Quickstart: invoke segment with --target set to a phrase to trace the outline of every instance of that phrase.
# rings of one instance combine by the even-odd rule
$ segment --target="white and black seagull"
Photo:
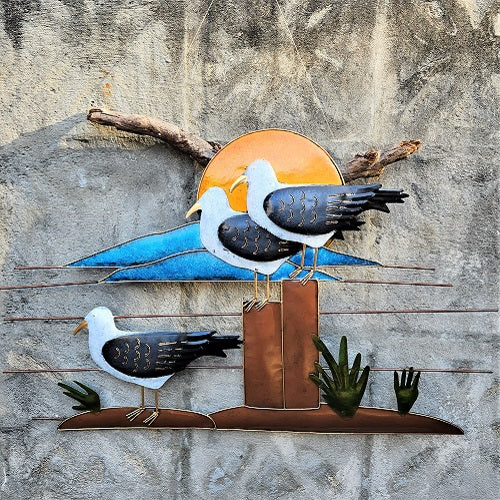
[[[401,203],[408,195],[400,189],[382,189],[382,184],[352,185],[311,184],[297,185],[285,184],[279,182],[271,165],[268,161],[262,159],[253,162],[246,169],[245,174],[236,179],[231,188],[231,192],[242,183],[248,183],[247,204],[248,214],[255,222],[277,237],[302,244],[302,254],[301,265],[289,276],[295,278],[304,268],[304,260],[306,245],[315,249],[313,267],[302,280],[304,284],[312,277],[316,269],[318,249],[334,236],[340,237],[343,230],[356,230],[364,223],[358,219],[358,215],[364,211],[372,209],[389,213],[387,203]]]
[[[269,277],[291,256],[297,253],[301,249],[300,244],[292,242],[277,236],[255,223],[248,214],[236,211],[231,208],[225,191],[218,187],[212,187],[205,192],[186,214],[186,218],[190,217],[194,212],[201,210],[200,223],[200,237],[204,246],[210,253],[231,265],[250,270],[254,272],[254,298],[245,304],[245,310],[249,310],[255,305],[259,310],[268,302],[270,293],[269,286]],[[266,296],[264,300],[257,301],[257,273],[266,275]]]
[[[171,377],[176,373],[183,370],[190,362],[202,356],[211,356],[226,357],[224,350],[238,348],[242,343],[237,336],[215,336],[216,331],[201,331],[184,333],[176,332],[144,332],[122,331],[116,328],[111,311],[105,307],[97,307],[87,314],[83,322],[74,330],[74,335],[86,327],[89,332],[89,348],[92,359],[100,368],[117,378],[141,386],[141,405],[126,416],[131,422],[145,410],[144,391],[146,387],[155,391],[155,409],[143,422],[150,426],[159,415],[158,389]]]

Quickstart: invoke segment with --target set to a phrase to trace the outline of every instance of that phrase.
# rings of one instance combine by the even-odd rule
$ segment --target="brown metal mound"
[[[150,427],[142,421],[151,414],[152,408],[148,409],[131,423],[125,415],[135,408],[130,407],[116,408],[107,408],[95,413],[89,412],[78,414],[63,421],[59,426],[58,430],[78,430],[132,428],[153,429],[174,429],[197,428],[202,429],[301,432],[324,433],[360,433],[369,434],[402,433],[438,434],[463,435],[462,429],[446,421],[431,417],[416,414],[400,415],[396,410],[360,407],[353,418],[341,418],[326,405],[322,404],[319,409],[267,409],[243,407],[228,408],[208,415],[185,410],[161,409],[159,416]]]
[[[154,409],[148,408],[132,422],[126,418],[126,414],[133,410],[133,407],[118,407],[116,408],[105,408],[98,412],[89,412],[78,414],[63,421],[58,427],[59,430],[113,429],[122,428],[138,428],[151,429],[166,428],[170,429],[181,428],[193,428],[214,429],[214,423],[209,416],[199,413],[185,410],[161,409],[159,415],[155,421],[149,426],[143,423],[143,420],[147,418]]]
[[[463,435],[463,430],[448,422],[436,418],[416,414],[400,415],[396,410],[377,408],[360,407],[353,418],[342,418],[323,403],[319,409],[296,410],[292,409],[268,409],[241,407],[226,409],[210,414],[218,429],[303,432],[324,433],[401,433],[448,434]]]

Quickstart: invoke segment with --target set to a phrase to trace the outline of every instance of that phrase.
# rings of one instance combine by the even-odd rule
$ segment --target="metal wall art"
[[[84,411],[64,420],[58,427],[62,430],[120,428],[198,428],[333,433],[425,433],[462,434],[462,429],[440,419],[409,413],[418,396],[419,372],[393,372],[398,410],[360,407],[370,371],[368,365],[361,371],[361,354],[357,355],[349,369],[346,337],[341,338],[338,361],[320,338],[319,281],[353,283],[357,282],[405,285],[450,286],[439,283],[356,280],[345,280],[329,272],[330,267],[353,266],[392,267],[332,250],[347,232],[359,230],[363,222],[360,217],[367,210],[389,211],[388,205],[401,204],[408,195],[400,189],[384,189],[381,184],[345,185],[340,172],[328,154],[314,142],[299,134],[281,130],[264,130],[242,136],[221,149],[209,163],[200,182],[197,200],[185,216],[201,212],[200,221],[187,223],[169,230],[136,238],[61,266],[45,266],[49,268],[110,268],[100,282],[108,284],[136,281],[254,281],[253,294],[243,305],[241,313],[243,328],[243,345],[238,335],[218,335],[212,330],[184,332],[158,331],[119,331],[110,310],[104,307],[94,308],[73,332],[88,328],[90,355],[99,368],[55,369],[51,371],[74,371],[99,370],[141,388],[141,402],[137,407],[101,408],[98,394],[81,382],[75,382],[82,390],[60,382],[65,394],[80,403],[72,408]],[[194,411],[159,408],[158,390],[174,374],[189,367],[190,362],[202,356],[226,357],[225,350],[242,348],[244,399],[240,407],[223,409],[206,415]],[[280,282],[281,299],[276,303],[270,300],[270,282]],[[155,391],[155,406],[149,409],[145,403],[145,387]],[[24,288],[86,284],[93,282],[30,285]],[[262,299],[258,295],[258,279],[267,281]],[[178,313],[185,316],[204,317],[203,313]],[[58,320],[48,317],[28,319]],[[386,369],[373,367],[371,372]],[[327,365],[321,364],[320,353]],[[321,403],[322,394],[327,404]]]

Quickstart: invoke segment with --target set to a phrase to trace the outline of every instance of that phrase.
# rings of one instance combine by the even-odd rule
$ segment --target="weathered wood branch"
[[[383,149],[379,151],[372,149],[363,154],[359,154],[355,155],[354,159],[347,163],[341,170],[345,181],[349,182],[359,178],[374,177],[381,175],[387,165],[408,157],[420,148],[422,142],[418,140],[412,140],[408,141],[403,141],[393,147]]]
[[[142,135],[147,135],[162,140],[188,155],[204,167],[223,146],[218,143],[207,141],[192,133],[186,131],[173,124],[162,120],[141,115],[110,111],[103,111],[99,109],[90,109],[87,118],[91,122],[113,127],[117,129]],[[347,183],[359,178],[374,177],[381,175],[387,165],[408,157],[420,148],[422,142],[416,139],[409,141],[404,141],[393,147],[383,149],[379,151],[371,149],[363,154],[358,154],[341,169],[343,176]]]
[[[187,154],[203,166],[207,164],[216,153],[221,149],[221,145],[211,142],[205,140],[192,133],[186,131],[175,125],[162,120],[141,115],[110,111],[103,111],[100,109],[90,109],[86,118],[91,122],[114,127],[117,129],[138,134],[151,136],[161,140],[173,146],[182,152]]]

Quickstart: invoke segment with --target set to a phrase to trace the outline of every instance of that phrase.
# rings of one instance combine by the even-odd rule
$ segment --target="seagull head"
[[[203,211],[209,218],[216,217],[230,208],[226,193],[221,187],[211,187],[204,193],[194,205],[190,208],[186,214],[186,218],[188,218],[197,211]]]
[[[270,187],[276,184],[278,181],[272,166],[266,159],[259,159],[247,166],[245,173],[236,179],[230,189],[231,194],[238,185],[245,183],[250,185],[254,184],[258,184]]]
[[[108,308],[100,306],[95,308],[87,314],[82,322],[78,326],[73,333],[75,335],[80,331],[84,329],[88,329],[89,333],[93,331],[100,330],[115,330],[114,318],[112,312]]]

